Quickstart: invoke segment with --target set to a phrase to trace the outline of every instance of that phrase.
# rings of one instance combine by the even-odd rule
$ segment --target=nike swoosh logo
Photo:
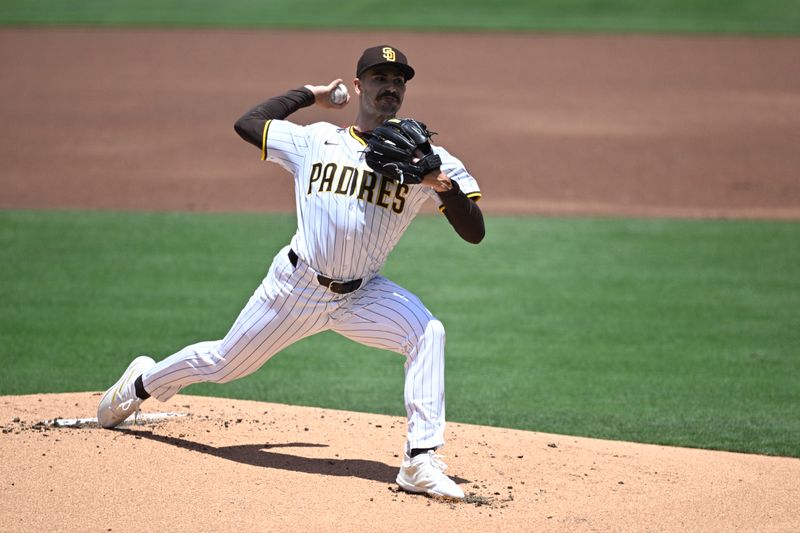
[[[339,144],[338,141],[329,141],[327,140],[323,142],[325,143],[323,144],[328,145],[335,145]]]

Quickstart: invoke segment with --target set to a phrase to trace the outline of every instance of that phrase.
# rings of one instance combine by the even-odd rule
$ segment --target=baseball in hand
[[[332,104],[339,105],[344,104],[347,100],[348,95],[348,91],[345,85],[340,83],[330,94],[330,100]]]

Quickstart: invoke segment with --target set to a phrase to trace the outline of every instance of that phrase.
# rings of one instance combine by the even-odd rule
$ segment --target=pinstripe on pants
[[[366,281],[358,291],[345,295],[334,294],[317,283],[315,273],[301,261],[295,269],[289,261],[286,247],[276,256],[267,275],[241,312],[224,339],[193,344],[161,361],[143,375],[143,384],[153,397],[165,402],[187,385],[200,382],[224,383],[243,377],[255,371],[282,349],[303,338],[327,330],[332,330],[364,345],[390,350],[406,356],[404,398],[408,418],[408,449],[435,447],[444,445],[444,358],[445,336],[443,325],[429,312],[415,295],[382,276],[376,276]]]

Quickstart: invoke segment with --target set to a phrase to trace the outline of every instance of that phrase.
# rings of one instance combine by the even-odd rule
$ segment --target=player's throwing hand
[[[340,109],[345,107],[350,101],[350,95],[342,79],[337,79],[326,85],[321,85],[317,86],[309,85],[304,86],[313,93],[315,99],[314,103],[325,108],[334,109]]]

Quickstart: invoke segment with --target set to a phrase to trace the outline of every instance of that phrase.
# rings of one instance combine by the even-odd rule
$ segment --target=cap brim
[[[415,74],[415,72],[413,68],[406,64],[399,63],[395,62],[387,61],[388,62],[378,63],[370,66],[363,69],[357,73],[357,77],[359,77],[365,72],[373,68],[386,65],[396,68],[402,72],[405,79],[407,81],[413,78]]]

